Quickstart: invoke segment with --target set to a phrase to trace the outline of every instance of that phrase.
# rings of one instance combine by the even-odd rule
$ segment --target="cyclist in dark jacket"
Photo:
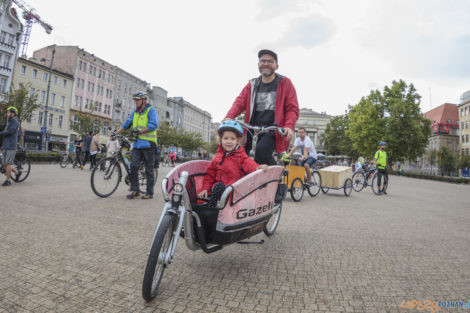
[[[7,125],[4,131],[0,132],[0,137],[3,137],[3,143],[2,141],[3,150],[2,167],[4,167],[6,171],[6,179],[2,186],[11,186],[11,172],[15,173],[17,179],[20,177],[21,173],[18,173],[17,170],[12,167],[14,163],[14,159],[16,154],[18,142],[19,123],[17,118],[18,110],[14,107],[8,107],[6,117],[7,115]]]

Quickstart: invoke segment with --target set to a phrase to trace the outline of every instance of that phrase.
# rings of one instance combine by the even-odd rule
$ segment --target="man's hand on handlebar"
[[[284,132],[285,130],[286,135],[285,135],[287,140],[290,142],[290,141],[293,137],[294,135],[294,131],[291,129],[287,127],[284,127]]]

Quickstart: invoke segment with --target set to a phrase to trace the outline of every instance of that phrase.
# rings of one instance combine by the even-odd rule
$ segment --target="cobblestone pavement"
[[[90,172],[50,165],[33,165],[31,175],[25,182],[0,188],[0,312],[307,312],[413,312],[418,310],[399,308],[403,300],[470,301],[470,186],[433,182],[392,176],[388,196],[374,196],[370,188],[346,198],[341,191],[332,191],[312,199],[306,193],[301,202],[295,203],[288,197],[284,204],[281,220],[276,234],[268,239],[261,233],[254,239],[266,239],[263,245],[232,245],[212,254],[191,251],[179,240],[174,262],[165,272],[158,297],[148,304],[141,298],[141,286],[148,250],[162,205],[159,183],[153,200],[125,200],[127,189],[123,183],[110,198],[102,199],[93,194],[90,187]],[[160,171],[159,182],[169,169]]]

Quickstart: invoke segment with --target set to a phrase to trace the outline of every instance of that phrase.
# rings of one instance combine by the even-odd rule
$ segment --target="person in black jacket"
[[[8,107],[6,115],[7,117],[7,125],[4,131],[0,132],[0,137],[3,137],[2,146],[3,150],[2,167],[4,167],[6,171],[6,179],[2,186],[11,186],[11,172],[15,173],[17,179],[20,177],[21,173],[18,173],[17,170],[12,167],[14,163],[14,159],[16,154],[18,142],[19,122],[17,117],[18,111],[15,107]]]

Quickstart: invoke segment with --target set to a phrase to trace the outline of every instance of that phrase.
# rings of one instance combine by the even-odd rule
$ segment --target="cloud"
[[[369,19],[365,26],[359,31],[362,44],[368,49],[373,50],[403,74],[411,74],[420,77],[436,77],[461,78],[470,76],[470,63],[468,57],[470,46],[470,2],[464,0],[444,1],[430,0],[408,1],[398,0],[393,2],[381,1],[370,8]]]
[[[289,46],[291,47],[298,46],[309,49],[322,44],[332,39],[336,33],[336,27],[334,23],[331,19],[319,14],[312,14],[312,15],[305,17],[295,19],[290,22],[290,25],[286,31],[275,44],[277,46]]]
[[[288,0],[290,1],[282,0],[259,0],[258,4],[259,12],[256,18],[263,20],[275,18],[290,13],[305,12],[310,6],[323,3],[319,0]]]

